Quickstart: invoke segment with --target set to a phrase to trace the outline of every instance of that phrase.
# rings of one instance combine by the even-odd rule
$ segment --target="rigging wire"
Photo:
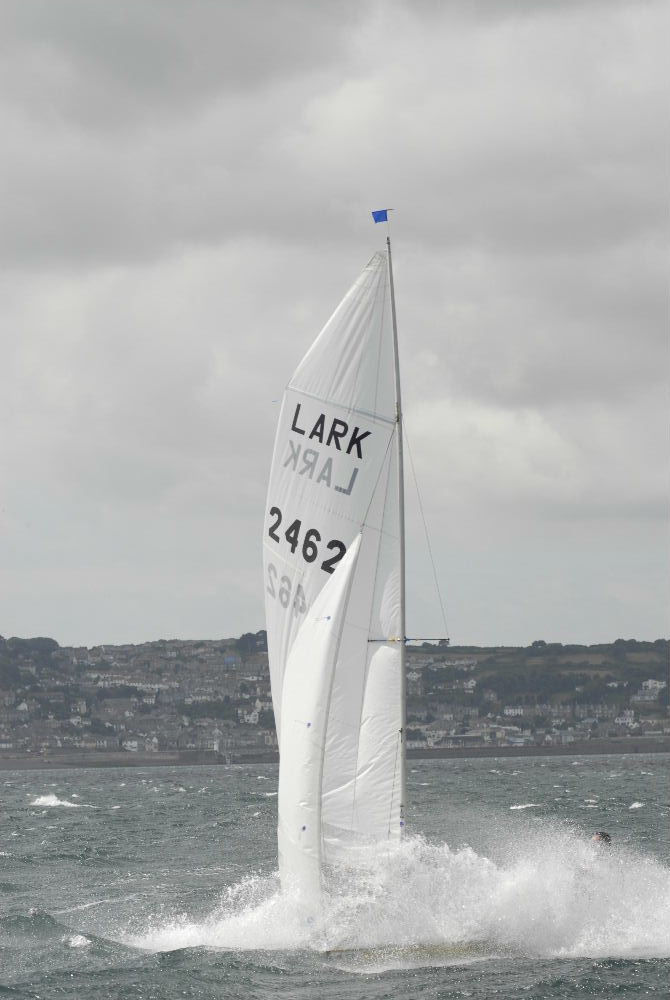
[[[432,568],[433,577],[445,631],[445,636],[449,639],[449,631],[444,604],[440,588],[426,519],[421,495],[416,474],[412,450],[410,444],[407,429],[406,416],[404,422],[404,431],[405,441],[410,460],[410,465],[414,484],[417,496],[419,509],[424,530],[428,552]]]

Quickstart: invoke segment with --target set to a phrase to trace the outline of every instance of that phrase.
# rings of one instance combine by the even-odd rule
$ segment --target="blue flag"
[[[375,223],[384,222],[388,222],[388,209],[372,211],[372,216]]]

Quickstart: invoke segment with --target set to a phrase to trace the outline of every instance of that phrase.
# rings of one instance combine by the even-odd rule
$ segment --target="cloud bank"
[[[298,360],[379,241],[369,209],[391,205],[408,430],[455,642],[522,643],[539,637],[585,642],[664,633],[667,598],[666,122],[668,9],[659,3],[289,3],[59,2],[16,1],[3,4],[1,118],[5,145],[0,253],[3,310],[0,463],[0,632],[53,635],[62,642],[138,641],[170,635],[214,637],[263,627],[260,535],[277,400]],[[440,622],[416,515],[410,515],[409,617],[412,634],[440,634]]]

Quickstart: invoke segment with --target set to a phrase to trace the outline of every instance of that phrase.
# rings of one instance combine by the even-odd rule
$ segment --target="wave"
[[[88,947],[92,943],[90,939],[83,935],[79,934],[72,935],[65,935],[62,939],[62,943],[63,943],[72,948],[79,948]]]
[[[81,808],[81,804],[59,799],[54,793],[38,796],[31,802],[31,806],[48,807],[58,807]]]
[[[548,958],[565,957],[649,958],[670,956],[670,870],[658,862],[620,847],[604,848],[583,839],[575,833],[535,827],[524,832],[522,841],[510,838],[494,861],[465,846],[457,850],[413,836],[396,848],[374,854],[355,871],[332,871],[326,881],[320,913],[310,913],[298,897],[280,890],[278,875],[252,876],[227,889],[215,910],[205,920],[193,921],[184,916],[151,923],[133,936],[124,936],[123,943],[155,953],[195,947],[231,950],[315,950],[332,954],[358,954],[377,967],[379,962],[432,964],[502,955]]]
[[[97,807],[83,803],[77,803],[59,798],[53,793],[37,796],[30,804],[31,806],[44,807],[88,808],[89,809],[94,809]],[[73,797],[79,797],[74,794]]]
[[[67,929],[46,911],[36,908],[31,908],[26,912],[0,916],[0,930],[7,941],[22,935],[34,939],[45,939]]]

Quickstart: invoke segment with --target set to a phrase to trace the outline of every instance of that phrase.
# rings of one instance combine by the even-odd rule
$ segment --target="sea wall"
[[[142,753],[136,752],[72,752],[64,754],[44,754],[0,755],[0,770],[23,770],[85,768],[176,766],[272,763],[278,762],[278,753],[270,751],[246,754],[221,754],[211,751],[186,751]],[[408,758],[413,760],[453,758],[575,756],[588,755],[670,753],[670,737],[648,740],[639,738],[582,741],[560,746],[495,746],[413,749],[408,751]]]

